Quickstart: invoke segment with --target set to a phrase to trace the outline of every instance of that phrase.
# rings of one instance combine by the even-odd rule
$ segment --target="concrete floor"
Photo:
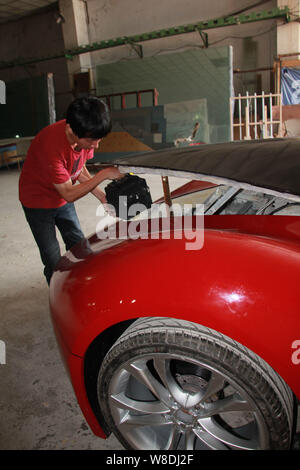
[[[60,358],[50,319],[48,305],[48,287],[44,279],[38,251],[18,200],[18,181],[19,173],[16,168],[0,169],[0,257],[1,261],[0,280],[0,340],[6,343],[6,364],[0,364],[0,450],[35,450],[39,449],[50,450],[80,450],[89,449],[117,450],[123,448],[114,437],[102,440],[94,436],[87,425],[77,403],[70,383]],[[88,195],[76,204],[83,230],[86,235],[93,233],[99,220],[96,216],[97,201],[92,195]],[[161,185],[156,185],[151,176],[148,180],[155,199],[161,195]],[[186,181],[171,179],[172,189]]]
[[[0,381],[1,385],[0,402],[0,449],[12,450],[51,449],[120,449],[121,447],[114,437],[104,440],[95,437],[88,427],[77,404],[73,391],[60,357],[53,332],[48,309],[48,287],[44,279],[38,251],[18,200],[18,181],[19,173],[17,169],[4,170],[0,170],[0,191],[2,203],[0,213],[0,255],[1,259],[0,284],[0,338],[6,344],[6,365],[0,365]],[[78,209],[83,228],[88,229],[87,233],[92,232],[95,221],[96,199],[91,196],[80,202]]]

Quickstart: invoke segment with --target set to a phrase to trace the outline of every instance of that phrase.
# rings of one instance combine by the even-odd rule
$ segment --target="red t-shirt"
[[[55,189],[54,184],[59,184],[67,182],[71,178],[73,183],[76,181],[86,161],[94,156],[94,149],[83,149],[79,152],[72,149],[65,134],[66,122],[64,119],[42,129],[33,140],[29,148],[22,170],[19,182],[19,199],[24,206],[30,208],[56,208],[64,205],[66,202]]]

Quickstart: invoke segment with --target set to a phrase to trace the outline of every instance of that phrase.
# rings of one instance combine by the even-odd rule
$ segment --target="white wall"
[[[277,51],[278,55],[288,54],[300,51],[300,26],[298,21],[294,21],[296,22],[286,24],[278,29],[277,40]],[[292,18],[299,17],[300,9],[300,0],[277,0],[277,2],[279,7],[288,6],[290,10]]]
[[[254,0],[213,0],[209,1],[205,0],[109,0],[89,0],[87,4],[89,13],[91,38],[107,38],[122,35],[130,35],[177,25],[180,25],[229,15],[258,2]],[[269,2],[258,9],[268,9],[271,3],[276,5],[276,2]]]
[[[158,30],[168,27],[187,24],[234,14],[242,9],[258,3],[256,0],[201,0],[88,0],[90,43],[97,42],[102,40]],[[233,45],[233,53],[234,69],[252,69],[268,67],[273,67],[273,62],[276,55],[276,20],[268,20],[250,24],[207,30],[210,47],[221,45]],[[142,43],[144,56],[149,56],[171,51],[179,51],[191,47],[199,47],[203,44],[198,33],[192,33],[173,37],[149,41]],[[121,46],[92,54],[94,66],[101,63],[107,63],[136,58],[136,54],[130,46]],[[235,91],[245,91],[252,86],[256,86],[255,74],[235,75]],[[271,0],[259,6],[254,7],[251,11],[269,10],[277,6],[276,0]],[[270,87],[270,71],[259,72],[262,76],[263,90],[267,92]]]

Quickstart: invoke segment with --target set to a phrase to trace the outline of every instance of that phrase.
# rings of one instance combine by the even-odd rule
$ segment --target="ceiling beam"
[[[260,21],[274,19],[283,19],[287,22],[290,21],[290,14],[288,6],[283,8],[275,8],[258,12],[243,13],[237,16],[231,16],[208,20],[186,25],[172,27],[146,33],[120,37],[82,46],[60,52],[53,53],[45,56],[29,58],[17,58],[10,61],[0,61],[0,69],[4,69],[19,66],[28,65],[44,61],[62,58],[72,60],[73,57],[78,55],[129,44],[138,46],[143,42],[150,40],[165,38],[188,33],[199,32],[201,33],[207,30],[229,26],[240,25]],[[208,43],[204,44],[207,48]]]

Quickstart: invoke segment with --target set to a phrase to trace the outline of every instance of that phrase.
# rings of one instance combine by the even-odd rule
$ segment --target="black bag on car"
[[[136,175],[127,174],[119,180],[114,180],[106,186],[105,190],[107,202],[115,208],[116,216],[126,220],[130,219],[133,216],[137,215],[138,211],[128,215],[129,209],[135,204],[141,204],[148,209],[152,206],[152,200],[149,188],[146,182],[146,180]]]

